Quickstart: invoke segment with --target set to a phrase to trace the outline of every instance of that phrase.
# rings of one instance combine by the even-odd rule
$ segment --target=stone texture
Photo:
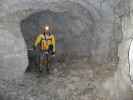
[[[131,84],[129,74],[132,75],[132,58],[130,61],[130,73],[129,73],[128,56],[128,52],[130,44],[132,37],[132,2],[129,0],[63,0],[15,0],[11,1],[7,0],[1,0],[0,3],[0,43],[0,87],[8,94],[3,97],[7,100],[8,96],[10,97],[14,100],[41,100],[45,99],[50,100],[113,100],[132,100],[132,93],[130,88]],[[38,79],[32,74],[24,74],[26,68],[29,64],[27,53],[28,55],[27,49],[31,48],[31,44],[32,40],[39,31],[39,27],[44,23],[48,23],[53,27],[55,35],[57,36],[57,59],[64,61],[62,65],[58,63],[54,65],[56,71],[50,76],[43,79],[45,77]],[[129,55],[130,59],[132,54],[132,46]],[[19,90],[17,95],[16,93],[17,89]],[[88,60],[80,60],[83,58]],[[2,86],[1,84],[8,83]],[[16,98],[12,97],[14,94]],[[87,84],[90,83],[88,88]],[[2,90],[1,94],[4,94]],[[72,61],[70,64],[70,60]]]

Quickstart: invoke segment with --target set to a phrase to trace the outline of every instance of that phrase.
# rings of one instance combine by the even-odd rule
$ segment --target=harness
[[[42,36],[40,44],[41,43],[42,43],[43,40],[47,41],[50,40],[52,41],[52,38],[48,38],[48,40],[44,34],[44,39]]]
[[[47,44],[48,45],[49,45],[48,41],[49,43],[49,39],[52,43],[52,38],[47,38],[45,34],[44,36],[43,34],[44,38],[42,37],[40,42],[40,46],[42,49],[42,43],[44,40]]]

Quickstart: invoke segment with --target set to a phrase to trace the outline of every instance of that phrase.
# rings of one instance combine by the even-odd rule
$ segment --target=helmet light
[[[49,30],[49,26],[45,26],[45,30],[48,31]]]

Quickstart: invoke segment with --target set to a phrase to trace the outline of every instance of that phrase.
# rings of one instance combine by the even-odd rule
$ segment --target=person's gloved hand
[[[34,45],[32,45],[33,50],[37,49],[36,48],[36,46]]]
[[[52,56],[55,56],[55,52],[52,52]]]

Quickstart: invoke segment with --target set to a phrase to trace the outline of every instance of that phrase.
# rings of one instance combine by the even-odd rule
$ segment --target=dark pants
[[[49,72],[49,68],[48,63],[49,62],[48,53],[47,53],[43,51],[41,51],[39,55],[39,67],[40,65],[41,69],[45,69],[46,67],[46,71]]]
[[[49,45],[48,52],[49,54],[53,54],[53,45]]]
[[[46,70],[49,71],[48,61],[49,62],[49,54],[51,55],[51,54],[53,54],[53,45],[49,45],[48,52],[45,52],[45,51],[40,51],[40,54],[39,54],[39,60],[40,60],[40,63],[43,63],[42,65],[44,64],[44,65],[47,65],[43,67],[46,67]],[[45,64],[44,63],[45,63]],[[47,63],[47,64],[46,64]]]

